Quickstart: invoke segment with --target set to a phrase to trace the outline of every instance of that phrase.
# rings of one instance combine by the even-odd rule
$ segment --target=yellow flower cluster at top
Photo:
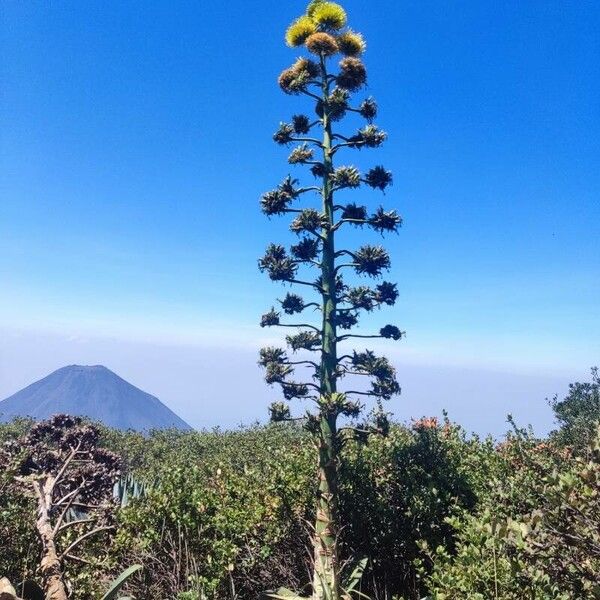
[[[347,16],[343,7],[336,3],[323,0],[313,0],[308,6],[306,13],[294,21],[287,29],[285,39],[288,46],[295,47],[305,45],[308,50],[314,54],[329,56],[339,53],[349,56],[358,56],[366,50],[366,44],[361,34],[348,29],[341,31],[346,27]]]

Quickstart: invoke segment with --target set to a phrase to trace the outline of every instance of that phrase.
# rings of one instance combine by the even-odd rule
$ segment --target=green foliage
[[[586,450],[590,458],[572,458],[569,452],[538,440],[517,429],[499,449],[504,464],[496,486],[482,501],[476,513],[447,519],[457,532],[456,552],[440,545],[428,554],[434,570],[428,580],[432,599],[464,598],[468,600],[495,598],[506,600],[528,599],[535,600],[575,600],[598,597],[600,566],[600,437]]]
[[[577,451],[585,448],[589,448],[595,436],[597,426],[600,422],[600,378],[597,367],[591,369],[591,382],[570,384],[568,396],[560,401],[556,398],[551,402],[560,429],[553,433],[557,443],[573,448]]]
[[[33,577],[37,564],[40,548],[39,542],[31,523],[32,516],[35,512],[35,503],[34,498],[23,494],[13,484],[13,473],[7,470],[0,469],[0,550],[0,576],[5,576],[12,582],[20,582],[25,579]],[[6,440],[21,434],[21,430],[14,429],[9,425],[1,425],[0,430],[0,436]]]
[[[383,597],[399,590],[417,597],[422,588],[416,577],[414,561],[422,556],[419,540],[449,548],[453,545],[453,531],[445,519],[461,510],[473,508],[476,498],[476,482],[466,458],[473,450],[484,453],[478,442],[468,442],[461,431],[447,423],[440,427],[435,419],[424,419],[414,424],[411,429],[392,427],[388,436],[371,438],[366,446],[355,443],[348,446],[345,461],[340,473],[341,493],[340,511],[344,515],[343,546],[345,555],[365,556],[369,558],[368,587]]]
[[[255,428],[242,432],[183,435],[177,447],[185,440],[197,449],[197,438],[202,438],[202,461],[188,462],[185,453],[171,452],[164,458],[156,482],[141,499],[133,500],[121,512],[114,553],[117,562],[135,560],[146,566],[144,581],[132,587],[139,597],[171,597],[188,592],[208,598],[221,598],[233,589],[249,598],[270,586],[269,577],[279,578],[289,568],[289,582],[295,585],[294,573],[302,568],[303,546],[299,546],[299,561],[292,556],[278,557],[279,547],[290,538],[301,540],[312,473],[310,455],[303,436],[293,427],[275,425],[265,429]],[[254,580],[260,573],[263,579],[259,588]]]
[[[368,561],[363,573],[353,575],[351,561],[341,576],[357,598],[443,599],[562,600],[593,598],[600,568],[598,552],[600,463],[597,443],[576,453],[515,427],[501,444],[466,436],[457,425],[423,418],[406,427],[391,423],[387,437],[372,437],[359,445],[353,431],[341,430],[345,458],[339,479],[340,557],[342,564],[357,556]],[[67,563],[66,574],[76,600],[101,597],[118,574],[135,562],[145,567],[127,582],[128,592],[137,598],[177,598],[181,600],[256,600],[267,589],[289,588],[305,596],[310,587],[312,501],[316,468],[312,436],[293,424],[277,424],[228,432],[155,432],[146,437],[130,432],[103,431],[103,443],[123,457],[127,470],[120,483],[129,490],[127,502],[114,504],[117,529],[114,539],[92,540],[81,556],[92,564]],[[40,551],[32,523],[35,507],[31,500],[9,484],[8,472],[0,474],[0,569],[18,588],[23,579],[40,579],[36,569]],[[27,424],[0,425],[0,436],[5,442],[26,431]],[[144,494],[132,491],[146,486]]]

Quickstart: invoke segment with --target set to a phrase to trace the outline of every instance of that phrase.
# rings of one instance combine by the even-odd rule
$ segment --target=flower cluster
[[[270,419],[273,423],[278,422],[289,420],[291,417],[290,409],[288,405],[282,402],[274,402],[269,406]]]
[[[308,232],[315,233],[320,229],[326,225],[326,221],[323,215],[315,209],[309,208],[301,211],[290,225],[291,232],[292,231],[299,234],[305,231]]]
[[[287,210],[292,198],[289,194],[285,193],[278,189],[264,193],[261,198],[260,203],[262,212],[268,216],[279,215],[284,214]]]
[[[350,30],[338,35],[337,42],[340,52],[348,56],[357,56],[363,53],[366,49],[366,42],[361,34]]]
[[[300,135],[307,134],[310,129],[310,122],[308,116],[301,114],[292,116],[292,127],[295,133]]]
[[[310,82],[320,75],[321,69],[317,63],[306,58],[299,58],[292,66],[282,72],[279,77],[278,82],[282,90],[288,94],[298,94],[305,91]]]
[[[387,232],[392,232],[396,233],[402,223],[402,219],[395,210],[386,211],[380,206],[369,218],[368,222],[371,227],[380,233]]]
[[[286,336],[286,341],[290,348],[295,352],[299,350],[307,350],[311,351],[317,349],[321,342],[321,337],[317,332],[311,331],[302,331],[296,334]]]
[[[318,255],[320,248],[320,242],[318,239],[305,236],[298,242],[300,243],[291,246],[290,250],[295,259],[302,261],[310,261],[315,259]]]
[[[268,327],[280,324],[280,313],[275,311],[273,306],[270,311],[262,315],[260,325],[262,327]]]
[[[360,206],[354,203],[349,203],[343,207],[342,211],[341,218],[350,220],[357,221],[356,225],[362,225],[361,221],[366,222],[367,218],[367,210],[365,206]]]
[[[335,187],[339,189],[346,188],[356,188],[360,186],[361,182],[361,177],[357,168],[352,166],[342,166],[337,168],[336,168],[330,177],[331,181]]]
[[[335,322],[338,328],[345,330],[348,330],[357,325],[358,321],[358,316],[354,313],[345,311],[343,312],[338,312],[335,317]]]
[[[306,48],[312,53],[319,56],[328,57],[333,55],[339,52],[339,48],[335,37],[325,32],[315,32],[306,39]]]
[[[375,306],[375,303],[373,291],[369,286],[358,286],[357,287],[349,288],[346,293],[343,299],[344,302],[350,304],[355,309],[360,309],[368,311],[372,311]]]
[[[349,142],[351,146],[360,148],[361,147],[368,147],[373,148],[381,146],[388,136],[384,131],[380,130],[376,125],[368,124],[364,128],[360,129],[356,135],[351,138]]]
[[[273,135],[273,140],[277,143],[281,145],[286,145],[291,143],[294,133],[295,133],[293,125],[287,123],[281,122],[278,129]]]
[[[291,164],[304,164],[312,160],[314,155],[313,151],[305,142],[295,148],[290,154],[287,161]]]
[[[346,90],[336,86],[331,92],[324,102],[320,100],[318,102],[315,109],[318,116],[323,118],[326,108],[328,116],[331,121],[339,121],[344,117],[349,107],[348,103],[350,98],[350,93]]]
[[[292,293],[287,293],[283,300],[280,303],[284,312],[289,315],[299,313],[303,311],[305,307],[304,301],[302,297],[296,294]]]
[[[386,170],[383,166],[376,166],[368,171],[365,176],[364,181],[366,184],[375,189],[379,189],[383,191],[390,185],[392,184],[392,176],[391,172]]]
[[[308,386],[305,384],[293,382],[284,382],[280,382],[285,400],[291,400],[295,398],[302,398],[307,396],[309,392]]]
[[[265,255],[258,260],[259,271],[268,273],[270,279],[274,281],[289,281],[293,279],[297,270],[297,265],[287,254],[286,250],[282,245],[274,244],[270,244],[267,248]]]
[[[355,270],[359,274],[365,274],[374,277],[380,276],[382,271],[390,268],[390,260],[388,252],[381,246],[365,245],[353,254]]]
[[[396,379],[396,370],[385,357],[377,357],[370,349],[363,352],[354,352],[351,361],[352,368],[356,373],[368,375],[374,378],[371,389],[371,393],[384,399],[389,399],[400,391],[399,385]]]
[[[313,175],[322,181],[313,187],[297,188],[297,181],[288,176],[280,186],[260,197],[262,210],[268,216],[294,212],[290,228],[298,237],[297,243],[291,245],[288,253],[282,245],[270,244],[258,267],[273,280],[308,285],[323,296],[333,295],[336,305],[330,321],[338,340],[346,340],[351,334],[336,334],[335,330],[350,331],[357,325],[362,310],[371,311],[384,305],[394,305],[398,296],[396,285],[385,281],[373,286],[348,287],[340,275],[340,267],[353,268],[356,274],[378,277],[390,267],[390,256],[382,246],[364,245],[355,251],[333,250],[332,237],[342,225],[367,226],[379,233],[396,232],[403,222],[395,210],[385,211],[382,206],[371,212],[364,205],[355,203],[336,205],[332,197],[338,190],[359,188],[363,184],[384,191],[392,184],[392,174],[380,165],[363,174],[353,165],[333,165],[333,158],[348,148],[376,148],[384,143],[388,135],[373,123],[377,113],[377,103],[370,96],[355,106],[350,97],[367,84],[367,71],[360,57],[367,47],[362,35],[347,27],[347,16],[342,6],[328,0],[311,0],[304,15],[295,20],[286,31],[286,43],[292,47],[303,47],[311,58],[300,58],[279,76],[279,85],[286,94],[305,94],[315,100],[314,106],[317,117],[313,123],[306,114],[295,114],[289,122],[281,123],[273,136],[275,142],[283,146],[294,143],[287,161],[295,165],[307,165]],[[362,408],[360,403],[349,399],[342,393],[324,393],[331,386],[325,381],[319,385],[290,381],[296,363],[315,367],[314,379],[319,383],[321,374],[317,362],[301,360],[291,364],[284,349],[270,348],[261,349],[260,361],[267,382],[280,384],[285,400],[309,397],[316,401],[322,414],[357,418]],[[387,360],[366,351],[339,359],[331,377],[338,380],[348,374],[368,375],[372,379],[370,391],[361,393],[388,399],[400,389],[395,377],[395,370]],[[322,351],[327,330],[310,325],[288,324],[301,329],[285,337],[289,352]],[[320,302],[306,301],[298,294],[288,293],[278,303],[278,310],[272,308],[261,317],[261,327],[281,325],[279,317],[301,313],[309,306],[320,307]],[[350,112],[357,113],[363,120],[363,125],[350,138],[335,130],[334,125]],[[308,191],[319,192],[325,208],[291,208],[292,201]],[[366,425],[361,434],[388,432],[389,424],[379,402],[373,425]],[[275,402],[270,409],[272,421],[290,420],[290,410],[285,402]],[[384,325],[374,337],[398,340],[405,334],[395,325]],[[317,267],[318,275],[313,282],[295,276],[303,266]],[[322,143],[308,133],[319,124],[325,131]],[[307,429],[318,431],[318,419],[309,414],[305,422]],[[335,277],[325,266],[334,261]],[[329,62],[340,67],[329,70]]]
[[[339,64],[340,71],[336,78],[337,85],[341,88],[353,92],[359,90],[366,82],[367,76],[366,69],[361,60],[355,57],[350,56],[341,60]]]
[[[376,117],[378,108],[376,101],[372,98],[366,98],[361,104],[359,108],[359,112],[366,120],[370,121]]]
[[[285,352],[282,348],[272,347],[262,347],[259,352],[259,366],[266,367],[270,363],[274,363],[283,364],[287,361],[287,357]]]
[[[380,333],[381,337],[389,339],[398,340],[402,338],[404,332],[400,331],[398,327],[389,324],[380,329]]]
[[[397,299],[399,294],[397,288],[397,284],[385,281],[383,281],[375,287],[375,294],[374,298],[378,304],[385,304],[389,306],[393,306]]]
[[[288,175],[276,189],[265,193],[261,198],[260,202],[262,212],[268,216],[284,214],[288,209],[290,203],[298,196],[299,192],[295,187],[297,180]]]
[[[348,304],[354,309],[358,309],[365,310],[369,312],[375,308],[384,304],[390,306],[394,305],[398,296],[397,285],[386,281],[384,281],[373,288],[366,286],[359,286],[346,289],[343,298],[341,299],[344,303]]]
[[[267,363],[265,371],[265,379],[266,383],[270,384],[279,383],[284,383],[287,377],[291,375],[295,371],[291,366],[287,364],[275,363]]]
[[[336,3],[322,0],[310,2],[305,14],[296,19],[288,28],[285,35],[285,40],[288,46],[293,47],[306,46],[308,50],[321,56],[330,56],[340,52],[347,56],[356,56],[362,54],[366,48],[366,44],[361,34],[348,29],[342,32],[347,22],[347,16],[343,7]]]

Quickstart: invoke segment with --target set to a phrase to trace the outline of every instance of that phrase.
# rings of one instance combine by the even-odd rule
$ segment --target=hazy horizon
[[[232,427],[266,421],[268,404],[278,397],[277,391],[265,385],[256,362],[256,350],[250,345],[225,345],[219,348],[205,344],[189,342],[129,341],[108,337],[63,336],[56,334],[37,334],[4,330],[0,341],[0,400],[5,398],[59,368],[71,364],[102,364],[137,387],[157,397],[195,428]],[[441,416],[444,409],[448,411],[450,419],[461,424],[467,432],[500,437],[508,428],[506,417],[510,412],[521,426],[531,424],[537,434],[543,435],[553,428],[552,412],[545,399],[566,394],[569,382],[589,379],[589,369],[585,367],[568,372],[525,371],[516,369],[460,366],[456,364],[424,364],[417,358],[400,360],[395,352],[392,359],[399,372],[403,393],[386,404],[395,419],[405,422],[425,416]],[[238,375],[234,378],[227,378],[224,365],[233,365]]]

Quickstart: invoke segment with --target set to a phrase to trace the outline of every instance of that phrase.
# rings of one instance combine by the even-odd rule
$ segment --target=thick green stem
[[[314,546],[314,559],[313,600],[339,600],[339,568],[336,539],[338,530],[336,510],[337,484],[337,413],[328,409],[329,400],[336,391],[336,380],[337,358],[335,314],[336,310],[335,251],[333,224],[334,220],[333,193],[329,174],[333,171],[332,150],[332,129],[326,101],[330,91],[323,58],[321,64],[323,74],[322,87],[323,109],[323,162],[324,170],[322,190],[323,213],[325,217],[325,224],[322,230],[323,244],[321,269],[322,283],[322,353],[320,367],[321,409],[319,435],[319,479]]]

